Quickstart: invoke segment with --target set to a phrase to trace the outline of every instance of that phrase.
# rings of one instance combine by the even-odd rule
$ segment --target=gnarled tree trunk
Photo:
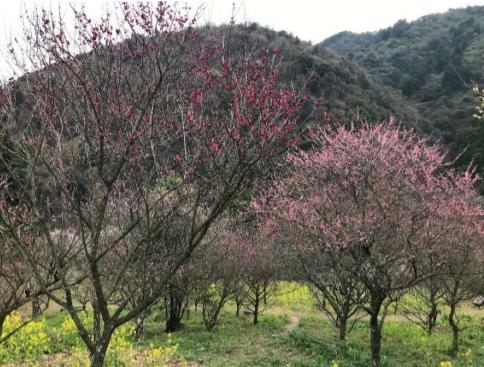
[[[370,306],[371,304],[370,325],[371,353],[372,367],[381,367],[381,345],[382,329],[383,323],[380,319],[379,316],[382,304],[385,299],[385,295],[380,292],[376,291],[371,293]]]
[[[451,356],[454,357],[456,356],[459,348],[459,329],[456,318],[456,305],[451,303],[450,307],[449,318],[448,317],[450,328],[451,326],[452,332],[452,342],[450,352]]]

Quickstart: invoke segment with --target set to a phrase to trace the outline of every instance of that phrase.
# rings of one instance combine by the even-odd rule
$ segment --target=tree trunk
[[[217,320],[218,320],[218,316],[223,305],[223,302],[222,302],[215,304],[216,303],[211,304],[207,302],[208,303],[202,303],[202,314],[205,326],[207,330],[207,331],[211,331],[216,324]]]
[[[235,302],[236,304],[236,317],[239,317],[240,315],[240,311],[242,304],[242,302],[235,301],[237,302]]]
[[[378,318],[378,314],[372,313],[370,318],[371,340],[371,349],[372,367],[380,367],[381,365],[380,355],[381,345],[381,330],[379,326]]]
[[[260,296],[259,292],[256,292],[254,302],[254,312],[253,323],[255,326],[258,322],[259,307],[260,301]]]
[[[41,304],[40,306],[40,301],[39,297],[33,297],[31,302],[32,306],[32,318],[35,318],[41,315],[42,311]]]
[[[220,313],[226,302],[230,294],[228,290],[225,290],[220,293],[220,299],[217,301],[211,301],[209,298],[202,302],[202,311],[204,321],[207,331],[211,331],[216,324],[218,320]]]
[[[432,300],[431,306],[431,310],[428,316],[427,333],[430,337],[436,324],[438,315],[438,311],[437,304]]]
[[[145,338],[144,319],[139,318],[138,317],[136,321],[135,336],[138,341],[143,341]]]
[[[349,317],[351,310],[351,303],[347,297],[345,301],[342,305],[340,309],[336,319],[339,332],[339,339],[343,342],[346,338],[347,332],[347,328]]]
[[[380,357],[381,349],[382,323],[380,323],[379,316],[380,311],[382,305],[385,298],[384,295],[379,292],[371,293],[371,301],[370,299],[371,307],[370,323],[371,343],[371,351],[372,367],[381,367],[381,355]]]
[[[183,297],[178,294],[175,289],[171,289],[167,297],[166,306],[166,315],[167,315],[165,332],[169,333],[177,331],[183,328],[183,324],[181,322],[185,309],[185,305]]]
[[[341,318],[338,320],[339,338],[342,342],[343,341],[346,339],[347,327],[347,318]]]
[[[0,340],[1,342],[2,338],[3,327],[7,314],[5,313],[0,313]]]
[[[96,344],[95,349],[90,351],[90,359],[91,367],[103,367],[106,354],[107,350],[112,334],[114,330],[108,331],[110,330],[105,329],[102,337]]]
[[[165,332],[169,333],[174,332],[175,332],[182,329],[183,327],[183,323],[181,323],[181,320],[176,315],[172,315],[167,319],[166,324]]]
[[[236,317],[239,317],[240,315],[240,311],[242,307],[244,300],[245,300],[241,293],[235,295],[234,299],[236,306]]]
[[[149,313],[148,311],[144,311],[140,313],[136,319],[136,323],[135,334],[137,340],[144,340],[145,338],[145,333],[144,322],[147,317],[148,317]]]
[[[452,331],[452,343],[450,351],[451,356],[454,357],[456,356],[459,348],[459,328],[456,319],[456,306],[455,304],[451,304],[450,306],[449,321]]]
[[[166,325],[165,332],[169,333],[177,331],[183,328],[183,324],[181,322],[182,314],[180,308],[182,307],[174,296],[169,296],[170,300],[168,305]]]

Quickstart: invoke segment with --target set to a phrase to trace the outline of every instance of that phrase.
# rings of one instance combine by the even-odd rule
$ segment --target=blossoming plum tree
[[[242,267],[244,283],[246,287],[246,294],[245,305],[253,313],[253,325],[257,324],[261,313],[270,305],[270,300],[277,291],[277,280],[281,279],[282,268],[279,260],[277,254],[274,254],[274,248],[270,239],[262,236],[260,232],[253,230],[253,232],[243,233],[240,237],[240,242],[237,244],[240,252],[242,251],[243,260]]]
[[[4,322],[9,314],[16,309],[29,301],[27,294],[29,290],[32,286],[31,281],[33,280],[31,272],[26,268],[21,256],[16,249],[8,234],[4,234],[6,227],[0,220],[0,290],[1,294],[0,299],[0,343],[6,340],[11,332],[7,333],[6,335],[2,334]],[[16,233],[20,232],[18,216],[17,213],[21,214],[19,209],[18,212],[15,207],[11,205],[8,198],[0,197],[0,210],[4,211],[7,210],[11,212],[11,222],[8,223],[10,228],[17,230]],[[6,178],[0,178],[0,190],[5,193],[8,183]]]
[[[440,244],[441,248],[440,261],[438,272],[442,293],[443,303],[449,308],[448,321],[452,331],[452,342],[450,348],[450,354],[455,356],[459,348],[459,333],[462,327],[457,316],[457,307],[460,302],[470,299],[474,294],[473,286],[478,283],[484,273],[483,252],[483,232],[482,221],[484,217],[484,212],[481,207],[482,199],[468,189],[475,182],[475,177],[468,176],[460,180],[456,180],[448,190],[447,206],[442,207],[442,211],[433,218],[435,227],[440,227],[443,234]]]
[[[40,287],[36,279],[36,273],[44,279],[46,288],[51,290],[56,287],[57,281],[53,272],[53,268],[48,258],[43,258],[43,266],[38,268],[36,272],[32,271],[24,256],[22,249],[16,246],[16,239],[23,241],[32,250],[40,248],[41,244],[36,241],[34,227],[29,225],[29,213],[27,207],[10,194],[15,191],[8,177],[0,176],[0,212],[9,214],[0,218],[0,344],[6,341],[15,333],[33,320],[27,319],[6,333],[2,333],[5,320],[10,313],[29,302],[32,302],[32,319],[37,316],[43,311],[40,302],[36,302],[44,292],[43,287]],[[3,150],[0,154],[0,162],[6,156]],[[37,253],[38,259],[42,258],[42,253]]]
[[[279,66],[277,57],[268,52],[255,60],[249,53],[234,59],[226,47],[227,40],[215,37],[201,44],[193,27],[195,20],[163,2],[156,5],[121,3],[117,15],[107,13],[100,21],[92,20],[82,9],[74,9],[75,30],[68,30],[62,17],[46,11],[27,17],[24,41],[14,40],[11,49],[12,62],[24,75],[3,88],[0,111],[5,125],[16,139],[24,157],[25,175],[22,179],[12,171],[8,173],[19,187],[20,199],[28,208],[30,224],[34,225],[61,285],[63,292],[50,292],[50,297],[68,311],[89,351],[92,366],[102,366],[113,331],[139,315],[162,295],[169,279],[189,257],[232,200],[250,191],[254,181],[263,175],[294,142],[293,133],[303,94],[277,85]],[[90,329],[80,318],[74,304],[76,296],[73,278],[91,289],[94,326]],[[38,258],[23,238],[14,237],[15,245],[21,249],[41,284],[46,288],[45,280],[40,275]],[[69,244],[52,240],[53,230],[69,233]],[[125,295],[128,287],[132,290],[132,299],[119,299],[121,287]],[[8,224],[9,213],[3,210],[0,214]]]
[[[482,246],[483,213],[474,185],[477,178],[471,167],[462,174],[452,170],[440,145],[432,145],[429,140],[395,125],[382,123],[373,126],[368,124],[334,129],[316,129],[314,136],[314,150],[291,154],[287,160],[289,172],[275,183],[271,191],[255,204],[257,209],[263,210],[264,204],[273,208],[268,214],[286,230],[288,225],[293,233],[293,245],[303,254],[321,253],[332,254],[328,249],[338,249],[338,254],[345,253],[344,261],[339,261],[339,266],[344,265],[344,274],[349,273],[362,284],[369,296],[369,302],[363,306],[370,316],[372,365],[376,367],[381,366],[380,353],[382,329],[387,301],[394,299],[429,276],[435,270],[425,267],[426,256],[439,254],[443,266],[449,247],[442,242],[449,237],[449,227],[454,232],[472,233],[474,246]],[[468,245],[468,238],[457,236],[451,246],[458,251]],[[311,272],[318,272],[318,263],[306,262],[306,266],[316,267]]]

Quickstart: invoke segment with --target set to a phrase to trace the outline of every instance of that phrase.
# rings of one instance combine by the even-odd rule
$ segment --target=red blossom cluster
[[[214,36],[201,40],[193,27],[195,20],[165,2],[156,4],[124,2],[117,17],[107,13],[100,21],[91,19],[82,8],[74,11],[76,26],[74,31],[68,32],[62,20],[47,10],[28,18],[24,48],[16,41],[12,46],[12,62],[26,75],[7,86],[0,108],[8,129],[15,135],[25,168],[24,182],[12,171],[10,177],[16,179],[31,218],[25,216],[24,220],[39,223],[37,235],[61,280],[64,293],[52,293],[48,295],[68,310],[90,352],[93,365],[101,364],[114,329],[140,314],[161,297],[170,276],[176,272],[201,242],[209,229],[236,198],[247,195],[256,180],[268,174],[279,159],[296,140],[294,134],[304,97],[302,93],[278,85],[279,63],[277,55],[267,52],[259,58],[249,55],[233,57],[224,37]],[[71,302],[77,289],[73,284],[78,279],[86,279],[94,298],[90,301],[97,313],[95,332],[86,329]],[[74,232],[75,244],[58,244],[49,233],[69,230]],[[119,298],[119,289],[133,294],[134,303]],[[107,308],[114,302],[118,305],[117,311]],[[22,96],[22,102],[17,105],[14,95]],[[74,255],[65,260],[67,250]],[[35,262],[36,256],[30,256],[29,261]]]

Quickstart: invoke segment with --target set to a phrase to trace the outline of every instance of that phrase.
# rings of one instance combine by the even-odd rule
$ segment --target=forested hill
[[[417,106],[419,113],[418,126],[424,131],[440,138],[456,153],[468,147],[462,159],[467,162],[472,157],[480,166],[482,172],[484,165],[484,130],[472,116],[476,101],[472,91],[473,83],[484,83],[484,6],[475,6],[462,9],[451,10],[445,13],[425,16],[413,22],[399,21],[393,26],[374,33],[357,34],[348,32],[339,33],[323,41],[319,46],[328,48],[348,58],[362,67],[375,79],[390,87],[398,89],[410,104]]]
[[[197,32],[202,42],[216,36],[226,40],[226,47],[230,47],[230,52],[236,59],[242,52],[249,52],[254,55],[260,55],[268,50],[277,53],[281,61],[281,72],[278,80],[282,85],[293,86],[298,89],[305,88],[309,95],[309,100],[302,112],[307,118],[305,120],[312,124],[324,119],[336,123],[348,123],[354,121],[370,121],[375,122],[387,120],[392,116],[414,127],[419,112],[403,98],[399,92],[388,86],[384,85],[356,63],[327,48],[310,44],[284,31],[277,31],[253,23],[248,25],[239,25],[231,26],[225,25],[200,27]],[[20,95],[16,99],[19,104],[23,103],[24,97]],[[17,82],[22,83],[26,77],[21,77]],[[88,54],[81,57],[89,57]],[[250,50],[245,49],[250,46]]]
[[[308,90],[313,102],[318,98],[321,104],[315,105],[310,103],[305,112],[313,111],[312,123],[324,116],[332,121],[344,123],[357,120],[380,121],[388,119],[390,115],[406,121],[415,121],[418,112],[406,102],[398,92],[376,80],[354,62],[326,48],[312,45],[297,38],[284,31],[275,31],[254,23],[247,26],[237,26],[229,31],[227,26],[222,26],[210,29],[209,32],[219,32],[231,35],[233,52],[237,52],[246,37],[251,38],[250,43],[254,53],[261,52],[266,49],[279,50],[283,63],[281,79],[282,83],[301,87],[306,81]],[[202,35],[205,30],[201,29]]]

